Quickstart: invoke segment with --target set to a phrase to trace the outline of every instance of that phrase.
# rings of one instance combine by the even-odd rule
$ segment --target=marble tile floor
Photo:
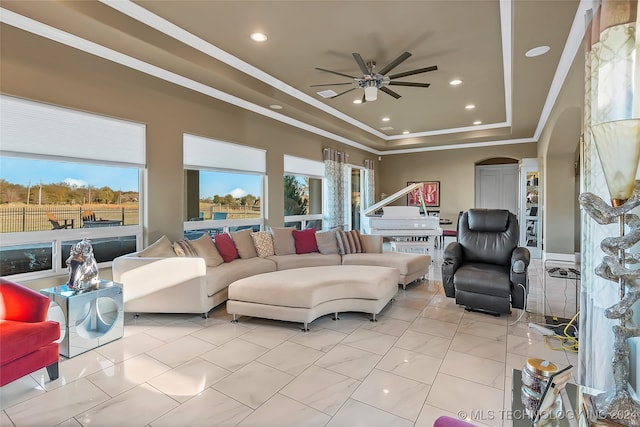
[[[61,358],[59,379],[49,382],[45,368],[0,388],[0,426],[133,426],[227,426],[428,427],[441,415],[466,418],[477,425],[510,426],[511,386],[513,368],[520,369],[528,357],[546,358],[563,367],[569,364],[577,365],[577,353],[550,349],[540,334],[527,328],[530,321],[542,322],[542,303],[550,303],[541,296],[542,262],[535,260],[530,267],[531,292],[527,311],[513,310],[512,315],[498,317],[466,311],[443,294],[439,261],[434,262],[427,279],[399,289],[396,299],[382,311],[375,324],[364,313],[341,313],[338,322],[327,316],[315,320],[305,334],[298,324],[242,317],[239,323],[232,324],[223,304],[212,311],[208,320],[195,315],[145,314],[138,318],[127,312],[124,338],[70,359]]]

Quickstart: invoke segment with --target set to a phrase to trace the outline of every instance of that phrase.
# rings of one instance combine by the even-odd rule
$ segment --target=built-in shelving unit
[[[541,226],[541,219],[542,213],[539,204],[539,175],[537,159],[523,159],[520,163],[520,210],[519,214],[520,234],[520,245],[529,249],[533,258],[541,258],[542,249]]]

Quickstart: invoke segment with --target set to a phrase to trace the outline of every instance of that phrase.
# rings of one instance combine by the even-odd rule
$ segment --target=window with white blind
[[[207,233],[213,235],[223,232],[249,228],[260,230],[264,223],[264,178],[266,171],[266,151],[251,147],[199,136],[183,134],[183,149],[186,200],[184,229],[186,238],[193,239]]]
[[[0,100],[0,229],[2,240],[0,247],[0,276],[14,275],[18,278],[33,278],[60,273],[66,270],[65,262],[72,244],[84,238],[91,240],[98,265],[107,265],[116,256],[135,251],[142,239],[142,172],[145,166],[145,125],[3,95]]]

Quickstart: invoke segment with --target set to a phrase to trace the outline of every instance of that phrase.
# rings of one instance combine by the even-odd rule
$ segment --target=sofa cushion
[[[213,295],[229,286],[230,284],[239,279],[263,273],[276,271],[276,263],[265,258],[255,257],[254,258],[242,259],[239,258],[227,263],[224,263],[216,267],[208,267],[206,276],[207,292],[209,296]]]
[[[198,256],[198,255],[194,248],[190,245],[190,241],[185,239],[186,240],[182,240],[176,241],[173,245],[173,249],[176,255],[182,257],[194,257]]]
[[[310,253],[308,254],[282,255],[276,255],[266,258],[272,261],[277,265],[277,270],[284,270],[305,267],[340,265],[341,263],[341,258],[339,254],[324,255],[317,253]]]
[[[431,262],[431,257],[427,255],[395,252],[386,252],[382,253],[363,253],[342,255],[342,265],[363,265],[393,267],[397,269],[402,276],[411,275],[417,272],[424,271],[426,272]]]
[[[137,254],[140,257],[171,257],[176,255],[173,247],[169,239],[164,235],[159,239]]]
[[[311,228],[303,230],[293,230],[292,235],[294,239],[296,254],[305,254],[309,253],[318,252],[318,247],[315,234],[316,234],[315,228]]]
[[[338,245],[337,236],[337,229],[327,231],[317,232],[315,236],[317,241],[318,249],[321,254],[338,254],[340,253]]]
[[[2,339],[2,350],[0,353],[0,365],[4,365],[35,351],[41,347],[51,343],[60,337],[60,327],[59,323],[53,321],[39,322],[25,322],[4,320],[0,320],[0,336]]]
[[[283,228],[276,227],[272,227],[271,230],[272,231],[274,248],[275,255],[288,255],[296,253],[295,248],[295,242],[292,233],[295,228],[291,227]]]
[[[250,229],[244,229],[246,230],[237,231],[230,233],[237,250],[239,257],[244,259],[248,258],[252,258],[257,256],[257,252],[251,236],[254,230]]]
[[[360,234],[360,238],[362,246],[362,252],[367,253],[383,253],[383,236],[379,235]]]
[[[337,239],[339,248],[342,255],[346,254],[359,253],[363,252],[360,238],[360,234],[358,230],[344,231],[341,230],[337,232]]]
[[[224,261],[222,257],[216,247],[212,239],[209,235],[205,233],[198,239],[189,241],[189,245],[197,254],[199,256],[205,259],[206,266],[214,267],[219,265],[223,263]]]
[[[274,250],[273,239],[271,233],[264,231],[260,231],[251,233],[251,237],[253,241],[256,252],[259,257],[264,258],[275,254]]]
[[[216,235],[215,240],[215,244],[220,254],[225,262],[228,263],[238,258],[239,256],[238,252],[234,243],[231,237],[228,233],[225,233]]]

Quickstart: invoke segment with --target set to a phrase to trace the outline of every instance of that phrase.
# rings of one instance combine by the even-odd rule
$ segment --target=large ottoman
[[[342,312],[353,311],[372,313],[372,320],[375,321],[377,315],[398,292],[399,270],[390,267],[343,265],[300,268],[264,273],[238,280],[229,285],[228,290],[227,312],[233,315],[233,322],[237,321],[237,316],[241,315],[303,323],[303,330],[308,330],[308,323],[323,315]]]

